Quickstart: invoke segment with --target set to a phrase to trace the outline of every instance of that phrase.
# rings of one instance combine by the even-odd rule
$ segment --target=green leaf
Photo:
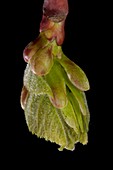
[[[81,132],[80,135],[79,141],[83,144],[87,144],[88,140],[88,135],[87,135],[89,124],[89,114],[85,115],[82,114],[80,109],[79,106],[79,105],[76,99],[72,93],[70,93],[72,92],[68,93],[68,97],[70,101],[71,102],[76,116],[78,121],[78,123],[80,127]]]
[[[71,103],[73,107],[75,115],[77,118],[78,123],[80,128],[80,130],[82,133],[86,130],[84,128],[84,123],[82,118],[82,114],[78,103],[76,99],[72,93],[73,92],[68,92],[68,96],[69,100]]]
[[[82,133],[84,134],[81,134],[79,141],[80,139],[80,143],[82,143],[84,145],[88,143],[88,134],[86,133]]]
[[[69,79],[72,83],[72,84],[82,91],[86,91],[89,90],[90,86],[89,88],[89,83],[87,78],[83,70],[77,65],[68,58],[62,53],[62,57],[58,59],[59,63],[60,63],[66,72]]]
[[[52,96],[52,92],[48,84],[44,79],[43,77],[39,76],[38,76],[31,71],[30,63],[29,65],[28,63],[24,72],[24,87],[25,85],[29,92],[31,92],[37,94],[47,94],[51,96]]]
[[[88,114],[89,116],[89,112],[87,102],[85,97],[85,93],[75,87],[69,80],[65,72],[63,71],[62,73],[65,80],[66,84],[75,97],[79,105],[81,111],[83,115],[87,115]]]
[[[58,108],[62,108],[66,106],[67,102],[66,89],[66,87],[64,79],[62,75],[62,72],[60,71],[61,69],[61,65],[60,67],[59,63],[54,61],[54,64],[50,72],[48,72],[50,73],[46,75],[45,78],[49,85],[53,93],[53,97],[50,97],[50,99],[53,105]]]
[[[78,136],[72,128],[66,123],[64,119],[62,110],[55,108],[51,103],[47,95],[38,95],[30,93],[30,94],[27,101],[25,109],[25,116],[29,131],[41,138],[45,138],[45,140],[53,142],[59,145],[60,146],[59,150],[63,150],[64,148],[69,150],[73,150],[75,146],[75,142],[76,143],[79,141]]]
[[[67,106],[62,109],[63,115],[64,118],[67,124],[74,129],[77,134],[79,134],[80,133],[78,121],[74,110],[72,105],[71,104],[69,100]]]
[[[51,69],[53,65],[53,58],[52,51],[52,47],[53,46],[49,45],[44,48],[43,49],[39,49],[32,57],[30,61],[31,69],[33,72],[35,74],[39,76],[42,76],[48,74]]]
[[[78,102],[72,93],[71,92],[68,96],[70,97],[68,97],[70,101],[71,102],[75,113],[80,127],[82,133],[87,132],[88,132],[89,123],[90,117],[89,118],[89,113],[88,111],[86,115],[83,115],[80,109]]]
[[[83,115],[83,117],[85,129],[87,129],[87,132],[89,130],[89,126],[90,118],[90,114],[88,106],[86,96],[84,92],[83,94],[84,102],[86,107],[87,113],[86,115]]]

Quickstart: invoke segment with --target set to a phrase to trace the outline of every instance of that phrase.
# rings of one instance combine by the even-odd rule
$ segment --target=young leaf
[[[68,87],[71,91],[75,97],[79,105],[81,111],[83,115],[85,115],[89,114],[88,107],[85,96],[85,93],[76,88],[69,80],[65,72],[62,70],[62,73],[65,80],[65,82]]]
[[[31,67],[30,64],[27,64],[24,74],[24,85],[28,90],[30,92],[34,94],[40,94],[38,95],[43,94],[49,94],[47,95],[52,96],[52,92],[48,84],[44,79],[43,77],[39,76],[38,76],[31,71]]]
[[[68,96],[70,103],[71,103],[74,110],[74,113],[77,119],[79,125],[80,131],[81,132],[83,133],[85,130],[84,129],[84,125],[82,117],[82,114],[78,103],[76,99],[72,93],[73,92],[68,92]]]
[[[54,62],[54,64],[50,72],[48,72],[50,73],[46,75],[45,78],[49,85],[53,93],[53,97],[50,97],[50,99],[53,105],[58,108],[62,108],[66,106],[67,102],[66,89],[66,87],[64,79],[61,73],[60,68],[61,66],[58,64],[60,63]]]
[[[65,105],[67,106],[62,109],[63,115],[64,118],[67,124],[74,129],[77,134],[81,133],[80,132],[78,121],[74,110],[72,105],[71,104],[69,100],[68,103],[69,104]]]
[[[66,72],[69,79],[72,83],[72,84],[82,91],[90,90],[89,89],[89,83],[87,78],[83,70],[77,65],[68,58],[62,53],[62,57],[59,59],[58,60],[59,62],[62,66]]]
[[[38,50],[35,54],[31,59],[30,61],[31,69],[33,72],[35,74],[39,76],[42,76],[48,74],[51,69],[53,65],[53,59],[52,50],[52,46],[50,43],[50,45],[45,47],[42,49]]]
[[[69,150],[73,150],[74,148],[75,143],[78,141],[78,136],[75,132],[71,127],[67,125],[62,115],[63,115],[62,111],[61,110],[54,107],[51,103],[47,95],[37,95],[30,93],[30,95],[29,95],[25,109],[25,116],[29,131],[41,138],[45,138],[45,140],[50,140],[48,141],[54,142],[60,146],[59,150],[63,150],[64,148]]]

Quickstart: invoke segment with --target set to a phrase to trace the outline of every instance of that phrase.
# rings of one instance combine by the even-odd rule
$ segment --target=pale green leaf
[[[46,75],[45,78],[49,85],[53,93],[53,97],[51,98],[50,96],[50,99],[53,105],[58,108],[62,108],[66,106],[67,102],[66,89],[65,81],[63,77],[62,73],[60,69],[62,69],[59,67],[61,67],[59,63],[58,62],[54,62],[54,64],[50,72],[48,72],[50,73]]]
[[[43,77],[35,75],[31,70],[31,68],[29,64],[27,64],[24,74],[24,87],[25,85],[28,90],[29,91],[36,94],[50,94],[48,95],[52,96],[52,92],[49,86],[46,81],[45,81]]]
[[[63,114],[61,110],[54,107],[51,103],[47,95],[40,95],[30,94],[28,98],[27,103],[25,109],[25,116],[28,127],[30,131],[31,132],[41,138],[45,138],[45,139],[55,143],[59,145],[61,150],[64,148],[69,150],[73,150],[75,146],[75,142],[76,143],[79,141],[78,136],[75,132],[65,121],[64,117],[62,116]]]
[[[62,53],[62,57],[58,59],[59,62],[62,66],[66,72],[69,79],[72,83],[72,84],[78,88],[79,89],[83,91],[89,90],[90,86],[89,88],[89,82],[86,76],[86,75],[82,69],[76,64],[67,57]]]
[[[71,91],[75,97],[78,103],[80,108],[83,115],[85,115],[89,114],[88,107],[85,96],[85,93],[75,87],[69,80],[65,72],[63,72],[63,75],[65,79],[65,81],[68,87]]]
[[[89,114],[85,115],[82,114],[80,109],[79,106],[79,105],[76,99],[72,93],[70,93],[72,92],[68,93],[68,97],[70,101],[72,104],[74,111],[75,115],[76,115],[80,128],[81,131],[79,141],[83,144],[87,144],[88,140],[88,135],[87,135],[89,124]]]
[[[79,140],[81,144],[82,143],[84,145],[86,145],[88,142],[88,134],[86,133],[82,133]]]
[[[62,109],[63,115],[65,120],[68,125],[74,129],[77,134],[81,133],[80,132],[78,121],[75,113],[73,107],[70,102],[69,100],[67,106]]]
[[[68,96],[69,100],[71,103],[73,107],[75,116],[77,117],[77,120],[79,124],[80,130],[82,133],[85,131],[84,126],[84,124],[81,111],[78,103],[76,99],[72,93],[73,92],[68,92]]]

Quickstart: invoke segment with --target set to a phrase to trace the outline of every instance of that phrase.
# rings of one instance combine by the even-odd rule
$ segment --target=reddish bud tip
[[[48,18],[55,22],[60,22],[65,19],[68,13],[68,1],[66,0],[44,0],[43,10],[43,14]]]

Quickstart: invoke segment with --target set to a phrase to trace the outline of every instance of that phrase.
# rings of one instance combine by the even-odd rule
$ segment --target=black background
[[[66,20],[65,29],[65,39],[62,47],[65,54],[82,68],[86,74],[89,80],[90,84],[90,90],[86,92],[86,95],[89,107],[91,117],[88,136],[89,136],[89,140],[88,144],[84,146],[78,143],[74,151],[69,151],[65,150],[61,152],[57,150],[58,146],[56,144],[48,142],[43,139],[40,139],[33,135],[29,132],[25,121],[24,112],[20,105],[20,96],[21,90],[23,83],[23,75],[26,64],[23,58],[23,51],[25,47],[28,43],[36,38],[39,34],[39,25],[41,20],[42,14],[42,10],[43,0],[31,0],[18,1],[18,0],[13,3],[12,8],[12,12],[11,19],[12,17],[11,37],[14,37],[11,44],[9,40],[8,44],[11,45],[9,59],[8,57],[7,62],[8,64],[10,61],[9,67],[13,69],[8,69],[7,79],[10,72],[10,76],[11,75],[6,87],[6,94],[8,90],[7,100],[10,104],[3,109],[7,110],[3,134],[4,132],[3,145],[5,156],[3,157],[8,158],[12,157],[10,162],[13,166],[13,162],[17,162],[17,166],[24,164],[29,167],[30,165],[38,167],[40,163],[42,167],[48,162],[50,166],[53,161],[55,162],[53,170],[56,165],[60,167],[60,162],[64,165],[70,165],[70,169],[73,164],[75,168],[86,168],[90,169],[90,163],[96,168],[100,163],[104,164],[103,160],[105,153],[105,135],[106,133],[102,122],[105,117],[103,106],[102,100],[101,96],[102,92],[101,82],[103,81],[103,77],[101,75],[101,70],[100,65],[101,63],[99,59],[101,55],[101,48],[102,36],[101,23],[103,18],[101,17],[99,5],[95,3],[88,1],[83,2],[80,0],[69,0],[69,13]],[[10,22],[6,25],[9,26]],[[103,119],[101,118],[103,113]]]

